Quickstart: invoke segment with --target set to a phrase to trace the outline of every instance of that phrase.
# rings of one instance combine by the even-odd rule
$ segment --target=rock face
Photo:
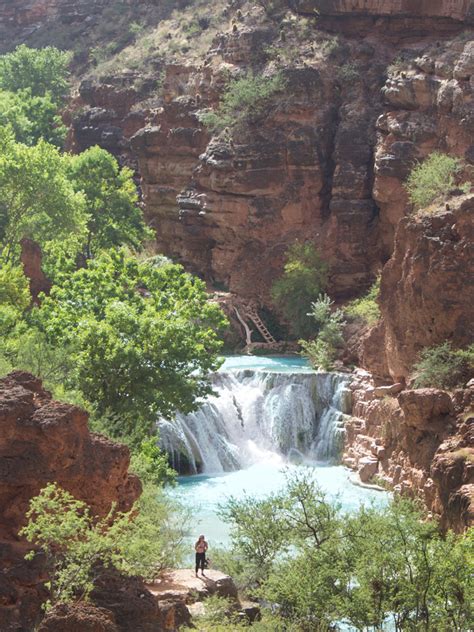
[[[77,1],[65,0],[16,0],[12,2],[8,0],[0,0],[0,33],[1,49],[10,42],[23,40],[27,38],[50,22],[57,21],[61,24],[71,25],[77,22],[82,22],[87,18],[97,14],[106,3],[106,0],[81,0]]]
[[[29,281],[30,291],[34,303],[38,303],[38,295],[42,292],[48,294],[51,288],[51,283],[42,270],[42,254],[40,246],[32,240],[24,238],[21,242],[21,261],[25,274]]]
[[[257,302],[271,310],[269,287],[281,271],[284,251],[295,240],[312,240],[331,267],[331,294],[341,300],[363,291],[393,253],[395,230],[408,209],[404,182],[414,163],[438,149],[470,160],[473,125],[472,71],[474,50],[470,41],[459,34],[471,20],[471,3],[466,1],[413,3],[397,2],[291,2],[294,11],[314,15],[315,7],[321,13],[317,27],[290,26],[282,44],[278,22],[267,19],[262,11],[245,3],[242,25],[216,36],[201,65],[179,62],[158,65],[156,73],[165,73],[160,101],[152,105],[133,87],[133,71],[81,85],[81,113],[74,121],[76,147],[83,148],[98,142],[139,170],[147,220],[156,229],[157,248],[205,278],[211,286]],[[199,113],[217,103],[229,73],[236,75],[250,69],[259,74],[272,72],[279,67],[287,85],[283,93],[275,96],[273,107],[251,126],[212,138],[199,122]],[[324,32],[326,18],[341,27],[348,18],[351,32],[338,28],[338,40]],[[395,18],[403,20],[401,41],[390,41],[390,25]],[[372,16],[369,30],[359,27],[359,16]],[[419,21],[428,24],[428,18],[434,21],[420,34]],[[374,30],[375,19],[388,20]],[[450,38],[442,31],[449,22]]]
[[[441,518],[443,527],[462,531],[474,522],[474,389],[467,389],[450,393],[434,389],[405,390],[398,394],[384,392],[381,398],[380,389],[375,387],[369,374],[359,370],[352,384],[354,406],[353,416],[346,425],[346,441],[343,462],[358,471],[363,482],[386,482],[398,492],[422,499],[431,512]]]
[[[55,481],[75,496],[91,505],[94,513],[101,516],[108,514],[112,502],[117,502],[120,510],[128,510],[140,493],[140,482],[134,475],[128,474],[129,456],[128,448],[88,432],[87,413],[73,406],[53,401],[49,393],[42,388],[40,381],[27,373],[15,372],[0,381],[0,505],[2,509],[0,516],[1,562],[0,587],[0,617],[3,632],[11,630],[29,630],[39,618],[41,601],[46,597],[40,582],[45,580],[39,561],[27,562],[23,558],[30,545],[18,538],[18,531],[23,526],[29,501],[49,482]]]
[[[472,341],[472,325],[474,314],[474,288],[471,277],[474,261],[474,226],[472,220],[474,209],[474,196],[461,196],[450,200],[450,210],[438,210],[434,213],[402,219],[397,230],[394,253],[382,272],[380,303],[382,320],[363,342],[361,355],[364,367],[379,375],[390,375],[395,381],[407,378],[422,349],[449,340],[455,347],[466,348]],[[378,348],[374,347],[374,338],[379,340]]]

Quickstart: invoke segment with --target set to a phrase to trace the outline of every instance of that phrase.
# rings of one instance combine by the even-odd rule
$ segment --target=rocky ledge
[[[362,481],[385,485],[404,495],[420,498],[432,513],[441,519],[442,527],[462,531],[474,523],[474,388],[459,390],[452,393],[436,389],[404,390],[402,383],[378,387],[369,373],[358,370],[351,386],[353,397],[353,415],[346,424],[346,436],[343,463],[357,470]]]

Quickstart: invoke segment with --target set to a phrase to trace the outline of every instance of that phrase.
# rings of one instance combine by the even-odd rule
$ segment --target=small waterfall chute
[[[308,370],[291,372],[260,369],[220,370],[213,378],[216,395],[208,397],[196,412],[186,415],[178,414],[173,422],[158,420],[161,447],[169,454],[171,464],[182,473],[221,472],[241,469],[265,459],[285,458],[293,462],[300,462],[306,458],[329,462],[335,462],[339,456],[344,430],[344,413],[349,412],[348,376],[336,373],[318,373]]]

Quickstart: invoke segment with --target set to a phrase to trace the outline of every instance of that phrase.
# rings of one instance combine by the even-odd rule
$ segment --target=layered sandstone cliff
[[[216,288],[256,300],[271,310],[269,287],[281,270],[284,250],[296,239],[314,241],[331,268],[331,293],[340,300],[362,291],[392,254],[396,227],[409,209],[404,182],[413,165],[434,150],[448,152],[472,163],[473,102],[471,82],[474,50],[468,35],[462,34],[448,38],[434,27],[422,37],[412,25],[413,14],[428,16],[428,9],[394,3],[364,4],[364,11],[353,3],[351,17],[362,12],[406,16],[406,39],[396,44],[382,33],[359,31],[355,20],[353,32],[328,36],[321,21],[299,22],[300,18],[280,22],[268,18],[262,10],[245,6],[238,26],[216,36],[200,64],[181,62],[159,63],[156,73],[164,73],[161,98],[144,99],[136,85],[137,71],[85,82],[80,89],[82,108],[74,123],[76,145],[80,149],[98,142],[134,166],[140,175],[147,219],[156,230],[158,249],[181,261]],[[238,76],[250,70],[260,74],[283,73],[287,86],[285,94],[276,96],[265,117],[252,125],[214,137],[199,123],[199,112],[216,105],[229,75]],[[467,27],[469,9],[467,2],[436,4],[429,15],[434,20],[450,15],[458,33]],[[319,8],[321,15],[346,13],[348,4],[327,3],[337,9]]]

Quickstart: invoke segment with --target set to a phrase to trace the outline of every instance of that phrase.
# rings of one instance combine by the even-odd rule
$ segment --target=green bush
[[[288,477],[286,488],[273,497],[272,529],[285,534],[279,549],[273,551],[260,582],[253,590],[266,604],[279,604],[274,609],[274,630],[306,632],[328,632],[337,628],[337,622],[344,621],[349,629],[366,630],[392,629],[401,632],[420,630],[428,632],[471,629],[473,594],[472,559],[473,529],[466,535],[456,535],[450,532],[441,537],[438,523],[429,520],[415,502],[396,498],[387,507],[363,506],[352,514],[344,514],[338,505],[330,503],[318,486],[313,473],[301,471]],[[226,515],[231,524],[232,554],[243,558],[244,563],[253,564],[253,550],[241,547],[241,542],[259,544],[254,535],[260,523],[264,531],[269,529],[267,516],[259,515],[259,507],[268,499],[252,499],[253,507],[246,500],[239,509],[239,501],[232,501],[232,511]],[[247,520],[246,514],[249,510],[256,517],[252,523]]]
[[[291,333],[296,336],[308,337],[315,331],[309,312],[312,303],[326,287],[328,276],[328,266],[321,258],[314,245],[310,242],[296,242],[286,251],[286,260],[282,276],[273,283],[271,291],[272,299],[275,305],[289,324]]]
[[[48,576],[49,600],[43,605],[46,609],[54,603],[88,599],[95,583],[104,569],[111,566],[128,575],[140,575],[150,579],[156,576],[166,563],[174,564],[178,561],[182,531],[171,525],[169,520],[171,509],[169,502],[156,487],[145,487],[141,498],[128,513],[120,513],[113,504],[108,515],[100,519],[92,515],[90,506],[74,497],[55,483],[50,483],[35,497],[31,499],[29,509],[26,515],[28,522],[20,533],[36,548],[27,555],[27,559],[34,559],[38,554],[42,556]]]
[[[449,192],[455,185],[455,176],[460,168],[460,161],[457,159],[448,155],[435,152],[428,157],[420,164],[414,167],[409,176],[406,184],[406,188],[411,202],[417,210],[425,208],[441,196]]]
[[[474,371],[474,345],[470,345],[466,350],[454,350],[449,342],[444,343],[433,347],[423,349],[420,355],[420,359],[414,366],[414,384],[416,388],[431,387],[445,389],[453,388],[464,385],[472,376]]]
[[[373,326],[380,318],[380,309],[378,303],[378,299],[380,291],[380,276],[379,276],[366,295],[350,302],[344,310],[347,315],[354,318],[359,318],[365,321],[369,326]]]
[[[310,314],[313,318],[317,331],[317,335],[315,339],[310,341],[301,340],[299,341],[302,348],[302,354],[307,357],[314,368],[328,371],[333,369],[335,360],[336,360],[343,343],[343,328],[345,324],[342,310],[333,308],[334,302],[326,295],[321,295],[316,302],[312,304],[312,310]]]
[[[219,132],[227,128],[232,128],[257,121],[268,109],[272,97],[285,89],[286,82],[280,72],[270,77],[254,76],[251,72],[244,76],[230,81],[225,90],[220,104],[216,110],[200,114],[200,121],[213,132]]]

